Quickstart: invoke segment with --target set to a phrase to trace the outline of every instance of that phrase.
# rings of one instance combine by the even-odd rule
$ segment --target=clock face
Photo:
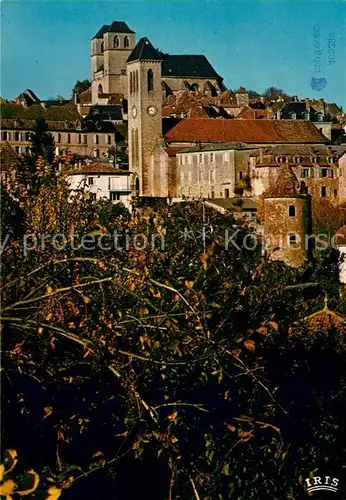
[[[149,116],[155,116],[157,112],[157,108],[156,107],[152,105],[147,108],[147,112]]]
[[[133,118],[136,118],[137,114],[137,110],[136,106],[133,106],[132,109],[132,114]]]

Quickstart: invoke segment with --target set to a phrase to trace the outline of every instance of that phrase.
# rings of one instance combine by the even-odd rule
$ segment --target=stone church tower
[[[129,28],[125,22],[114,21],[111,25],[104,25],[91,41],[92,104],[105,104],[105,99],[108,94],[120,93],[126,96],[127,88],[126,61],[133,50],[135,46],[135,33]]]
[[[127,61],[127,67],[128,87],[127,91],[128,101],[128,129],[129,163],[130,169],[135,175],[135,184],[138,195],[155,196],[154,178],[152,174],[153,153],[162,136],[162,101],[161,68],[162,59],[160,55],[147,38],[141,38]]]
[[[308,261],[311,256],[311,249],[307,236],[311,235],[311,198],[308,194],[304,193],[294,173],[288,164],[284,164],[281,168],[279,175],[275,184],[267,189],[264,194],[264,235],[267,253],[272,260],[282,260],[287,264],[294,267],[299,267]]]

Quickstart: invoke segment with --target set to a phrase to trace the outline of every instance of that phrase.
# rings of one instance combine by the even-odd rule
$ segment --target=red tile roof
[[[167,132],[165,136],[168,141],[173,142],[200,142],[204,143],[213,142],[231,142],[258,143],[316,143],[321,144],[329,142],[323,134],[311,123],[303,121],[283,120],[226,120],[204,119],[196,119],[188,118],[180,121],[177,125]]]

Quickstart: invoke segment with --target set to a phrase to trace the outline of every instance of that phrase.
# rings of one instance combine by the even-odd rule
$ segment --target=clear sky
[[[55,1],[3,0],[1,4],[1,96],[9,99],[18,95],[26,88],[31,88],[42,100],[58,95],[70,97],[72,88],[77,80],[90,78],[89,41],[103,24],[109,24],[113,21],[126,21],[137,37],[147,36],[156,48],[169,53],[201,53],[207,56],[219,74],[224,77],[226,87],[234,89],[241,86],[261,92],[269,86],[277,86],[287,92],[302,97],[323,97],[329,102],[336,102],[346,108],[346,1],[250,1],[238,0],[224,2],[216,0],[192,2],[164,1],[99,2],[90,0]],[[311,86],[311,78],[325,78],[326,82],[314,82],[315,91]],[[325,84],[323,90],[316,90]]]

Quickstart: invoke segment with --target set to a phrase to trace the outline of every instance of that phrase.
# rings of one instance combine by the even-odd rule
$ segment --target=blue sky
[[[99,2],[90,0],[50,1],[4,0],[1,4],[1,97],[12,98],[28,87],[35,91],[42,100],[59,94],[69,98],[75,81],[90,78],[89,42],[102,24],[110,24],[113,20],[124,21],[136,32],[137,40],[142,36],[147,36],[158,49],[171,53],[203,53],[208,57],[215,68],[223,77],[228,88],[236,89],[241,85],[261,92],[269,86],[277,86],[289,93],[303,97],[323,97],[329,102],[338,102],[346,109],[346,0],[331,2],[294,1],[222,1],[214,0],[194,2],[159,1]],[[321,52],[319,74],[313,64],[315,35],[319,28],[318,42]],[[324,77],[328,82],[322,91],[312,90],[311,77]],[[331,47],[331,56],[335,62],[328,61],[328,39],[336,48]]]

